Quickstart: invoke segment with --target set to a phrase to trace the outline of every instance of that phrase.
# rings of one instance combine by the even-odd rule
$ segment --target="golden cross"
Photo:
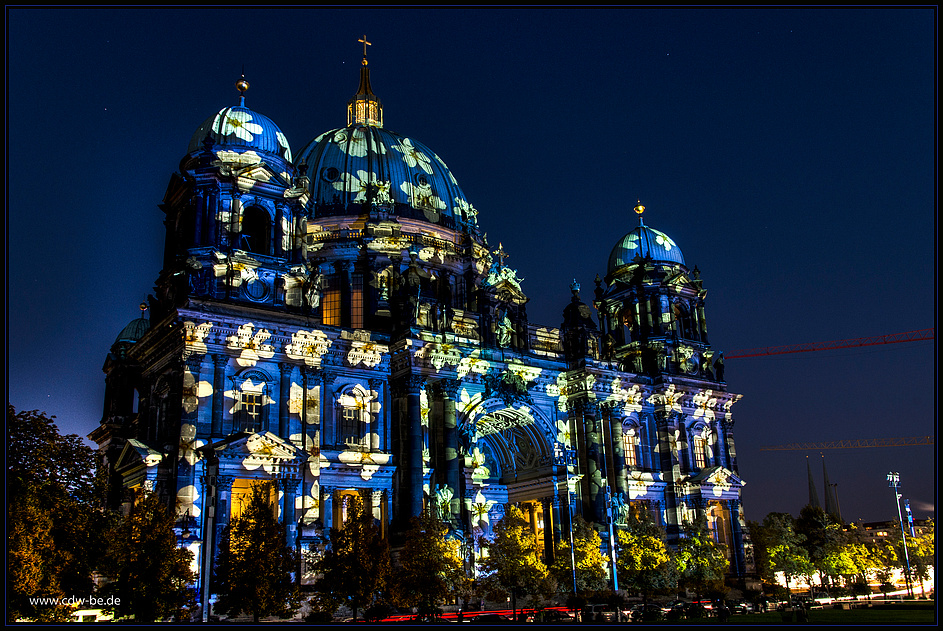
[[[367,50],[366,46],[371,45],[373,44],[368,41],[365,34],[362,39],[358,39],[358,42],[360,42],[364,44],[364,53],[363,51],[364,58],[366,58]]]

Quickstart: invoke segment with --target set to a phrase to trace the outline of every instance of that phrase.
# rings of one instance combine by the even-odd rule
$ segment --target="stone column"
[[[292,548],[296,547],[295,546],[297,535],[297,523],[295,507],[299,484],[298,479],[288,478],[281,478],[277,480],[277,489],[282,492],[281,521],[286,527],[286,545]]]
[[[740,500],[727,500],[726,507],[729,518],[730,527],[732,556],[731,560],[732,570],[738,577],[743,577],[746,573],[746,562],[744,554],[743,535],[740,520]]]
[[[212,356],[214,367],[213,390],[213,407],[212,412],[211,435],[214,438],[220,438],[224,436],[223,423],[225,388],[225,373],[228,362],[228,356],[216,354]]]
[[[332,486],[320,486],[321,498],[321,508],[320,512],[321,520],[324,526],[325,533],[329,532],[330,528],[334,526],[334,516],[333,503],[336,487]]]
[[[399,460],[401,470],[397,501],[397,521],[404,529],[411,518],[421,515],[423,507],[423,439],[421,418],[420,391],[426,381],[421,375],[409,375],[397,380],[395,398],[399,400],[394,427],[398,440],[398,452],[393,455]]]
[[[332,385],[336,378],[336,374],[322,371],[322,387],[323,385],[321,400],[322,409],[321,422],[321,439],[322,445],[327,445],[331,446],[336,444],[335,400],[335,393]]]
[[[279,396],[279,411],[278,434],[281,438],[288,439],[290,434],[289,429],[289,405],[292,367],[292,364],[282,362],[278,364],[280,371]]]
[[[462,464],[459,454],[459,437],[456,416],[455,400],[461,385],[459,381],[452,379],[443,379],[437,382],[438,392],[442,398],[443,412],[443,426],[444,462],[436,465],[445,469],[445,484],[452,490],[453,494],[450,503],[450,511],[453,519],[459,517],[461,510],[460,481]]]

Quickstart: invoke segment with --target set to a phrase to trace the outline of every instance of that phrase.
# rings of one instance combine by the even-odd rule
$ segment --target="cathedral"
[[[442,159],[420,141],[385,129],[381,101],[372,91],[365,57],[358,90],[347,105],[347,125],[320,134],[295,154],[275,122],[246,106],[247,81],[237,81],[238,103],[219,110],[196,129],[160,205],[166,228],[163,267],[140,316],[120,332],[105,360],[106,390],[102,423],[91,435],[106,459],[113,507],[126,502],[135,488],[156,492],[176,509],[181,544],[193,551],[201,578],[210,575],[221,531],[241,511],[253,482],[274,481],[279,519],[286,525],[290,545],[302,550],[324,545],[330,528],[344,524],[351,498],[359,498],[392,542],[422,511],[433,511],[471,554],[512,503],[523,510],[548,557],[577,514],[596,525],[606,545],[634,507],[644,506],[676,542],[683,524],[703,515],[717,540],[727,545],[731,576],[743,577],[748,569],[731,406],[741,397],[726,390],[722,354],[709,345],[702,279],[669,236],[646,224],[641,203],[635,208],[639,224],[612,245],[604,277],[597,276],[591,298],[575,283],[562,291],[560,320],[538,324],[528,320],[526,288],[500,246],[492,246],[481,229],[491,209],[475,209]]]

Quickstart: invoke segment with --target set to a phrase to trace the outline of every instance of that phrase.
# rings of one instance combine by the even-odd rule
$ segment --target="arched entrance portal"
[[[503,517],[505,504],[514,504],[520,508],[531,525],[531,530],[543,547],[545,558],[551,559],[554,543],[561,535],[560,508],[566,513],[566,473],[558,473],[553,460],[553,449],[549,431],[550,424],[527,408],[512,408],[499,401],[480,406],[484,408],[478,416],[469,415],[464,421],[468,424],[463,433],[467,436],[475,436],[474,444],[470,445],[471,466],[466,468],[466,497],[471,500],[472,527],[487,535],[495,523]],[[483,502],[487,502],[488,520],[480,518]]]

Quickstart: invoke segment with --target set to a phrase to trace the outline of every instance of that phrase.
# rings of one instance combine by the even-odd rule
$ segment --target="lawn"
[[[808,624],[841,625],[928,625],[936,623],[936,611],[933,606],[919,609],[879,609],[863,608],[847,610],[833,609],[813,609],[808,614]],[[778,612],[738,615],[731,616],[730,624],[783,624],[782,615]],[[702,622],[714,623],[717,619],[707,619]],[[797,624],[797,619],[794,615],[792,622]]]

